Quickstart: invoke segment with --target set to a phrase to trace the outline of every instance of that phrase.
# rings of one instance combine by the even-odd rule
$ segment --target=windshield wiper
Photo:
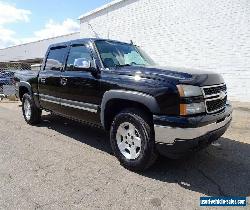
[[[118,67],[122,67],[129,66],[133,66],[130,64],[125,64],[119,65],[121,64],[117,65],[114,66]]]

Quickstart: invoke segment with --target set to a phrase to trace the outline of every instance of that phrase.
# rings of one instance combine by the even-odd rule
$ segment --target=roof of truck
[[[66,46],[73,44],[79,44],[88,42],[101,41],[110,41],[124,43],[131,44],[126,42],[121,41],[108,39],[98,38],[81,38],[83,39],[79,39],[71,40],[66,42],[56,43],[49,46],[49,48],[55,47]]]

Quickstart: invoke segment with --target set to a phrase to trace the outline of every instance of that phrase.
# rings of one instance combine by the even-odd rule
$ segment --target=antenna
[[[95,36],[95,38],[99,38],[99,36],[94,30],[91,24],[88,22],[88,25],[90,29],[91,29]]]

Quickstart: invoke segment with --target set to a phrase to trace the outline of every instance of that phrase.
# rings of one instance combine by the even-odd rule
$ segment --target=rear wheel
[[[33,99],[30,95],[26,93],[23,97],[22,100],[22,109],[24,118],[27,123],[33,125],[38,124],[41,120],[41,111],[35,104]]]
[[[142,171],[146,169],[153,164],[157,156],[155,150],[155,145],[153,131],[152,126],[150,126],[150,120],[146,114],[136,109],[127,109],[118,114],[114,119],[111,127],[110,136],[111,145],[115,155],[123,166],[128,169],[134,171]]]

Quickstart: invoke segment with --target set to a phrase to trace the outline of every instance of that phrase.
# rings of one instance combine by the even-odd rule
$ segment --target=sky
[[[75,32],[79,31],[79,16],[96,8],[112,1],[112,0],[40,0],[42,1],[34,0],[0,0],[0,49],[11,46],[39,40]]]

